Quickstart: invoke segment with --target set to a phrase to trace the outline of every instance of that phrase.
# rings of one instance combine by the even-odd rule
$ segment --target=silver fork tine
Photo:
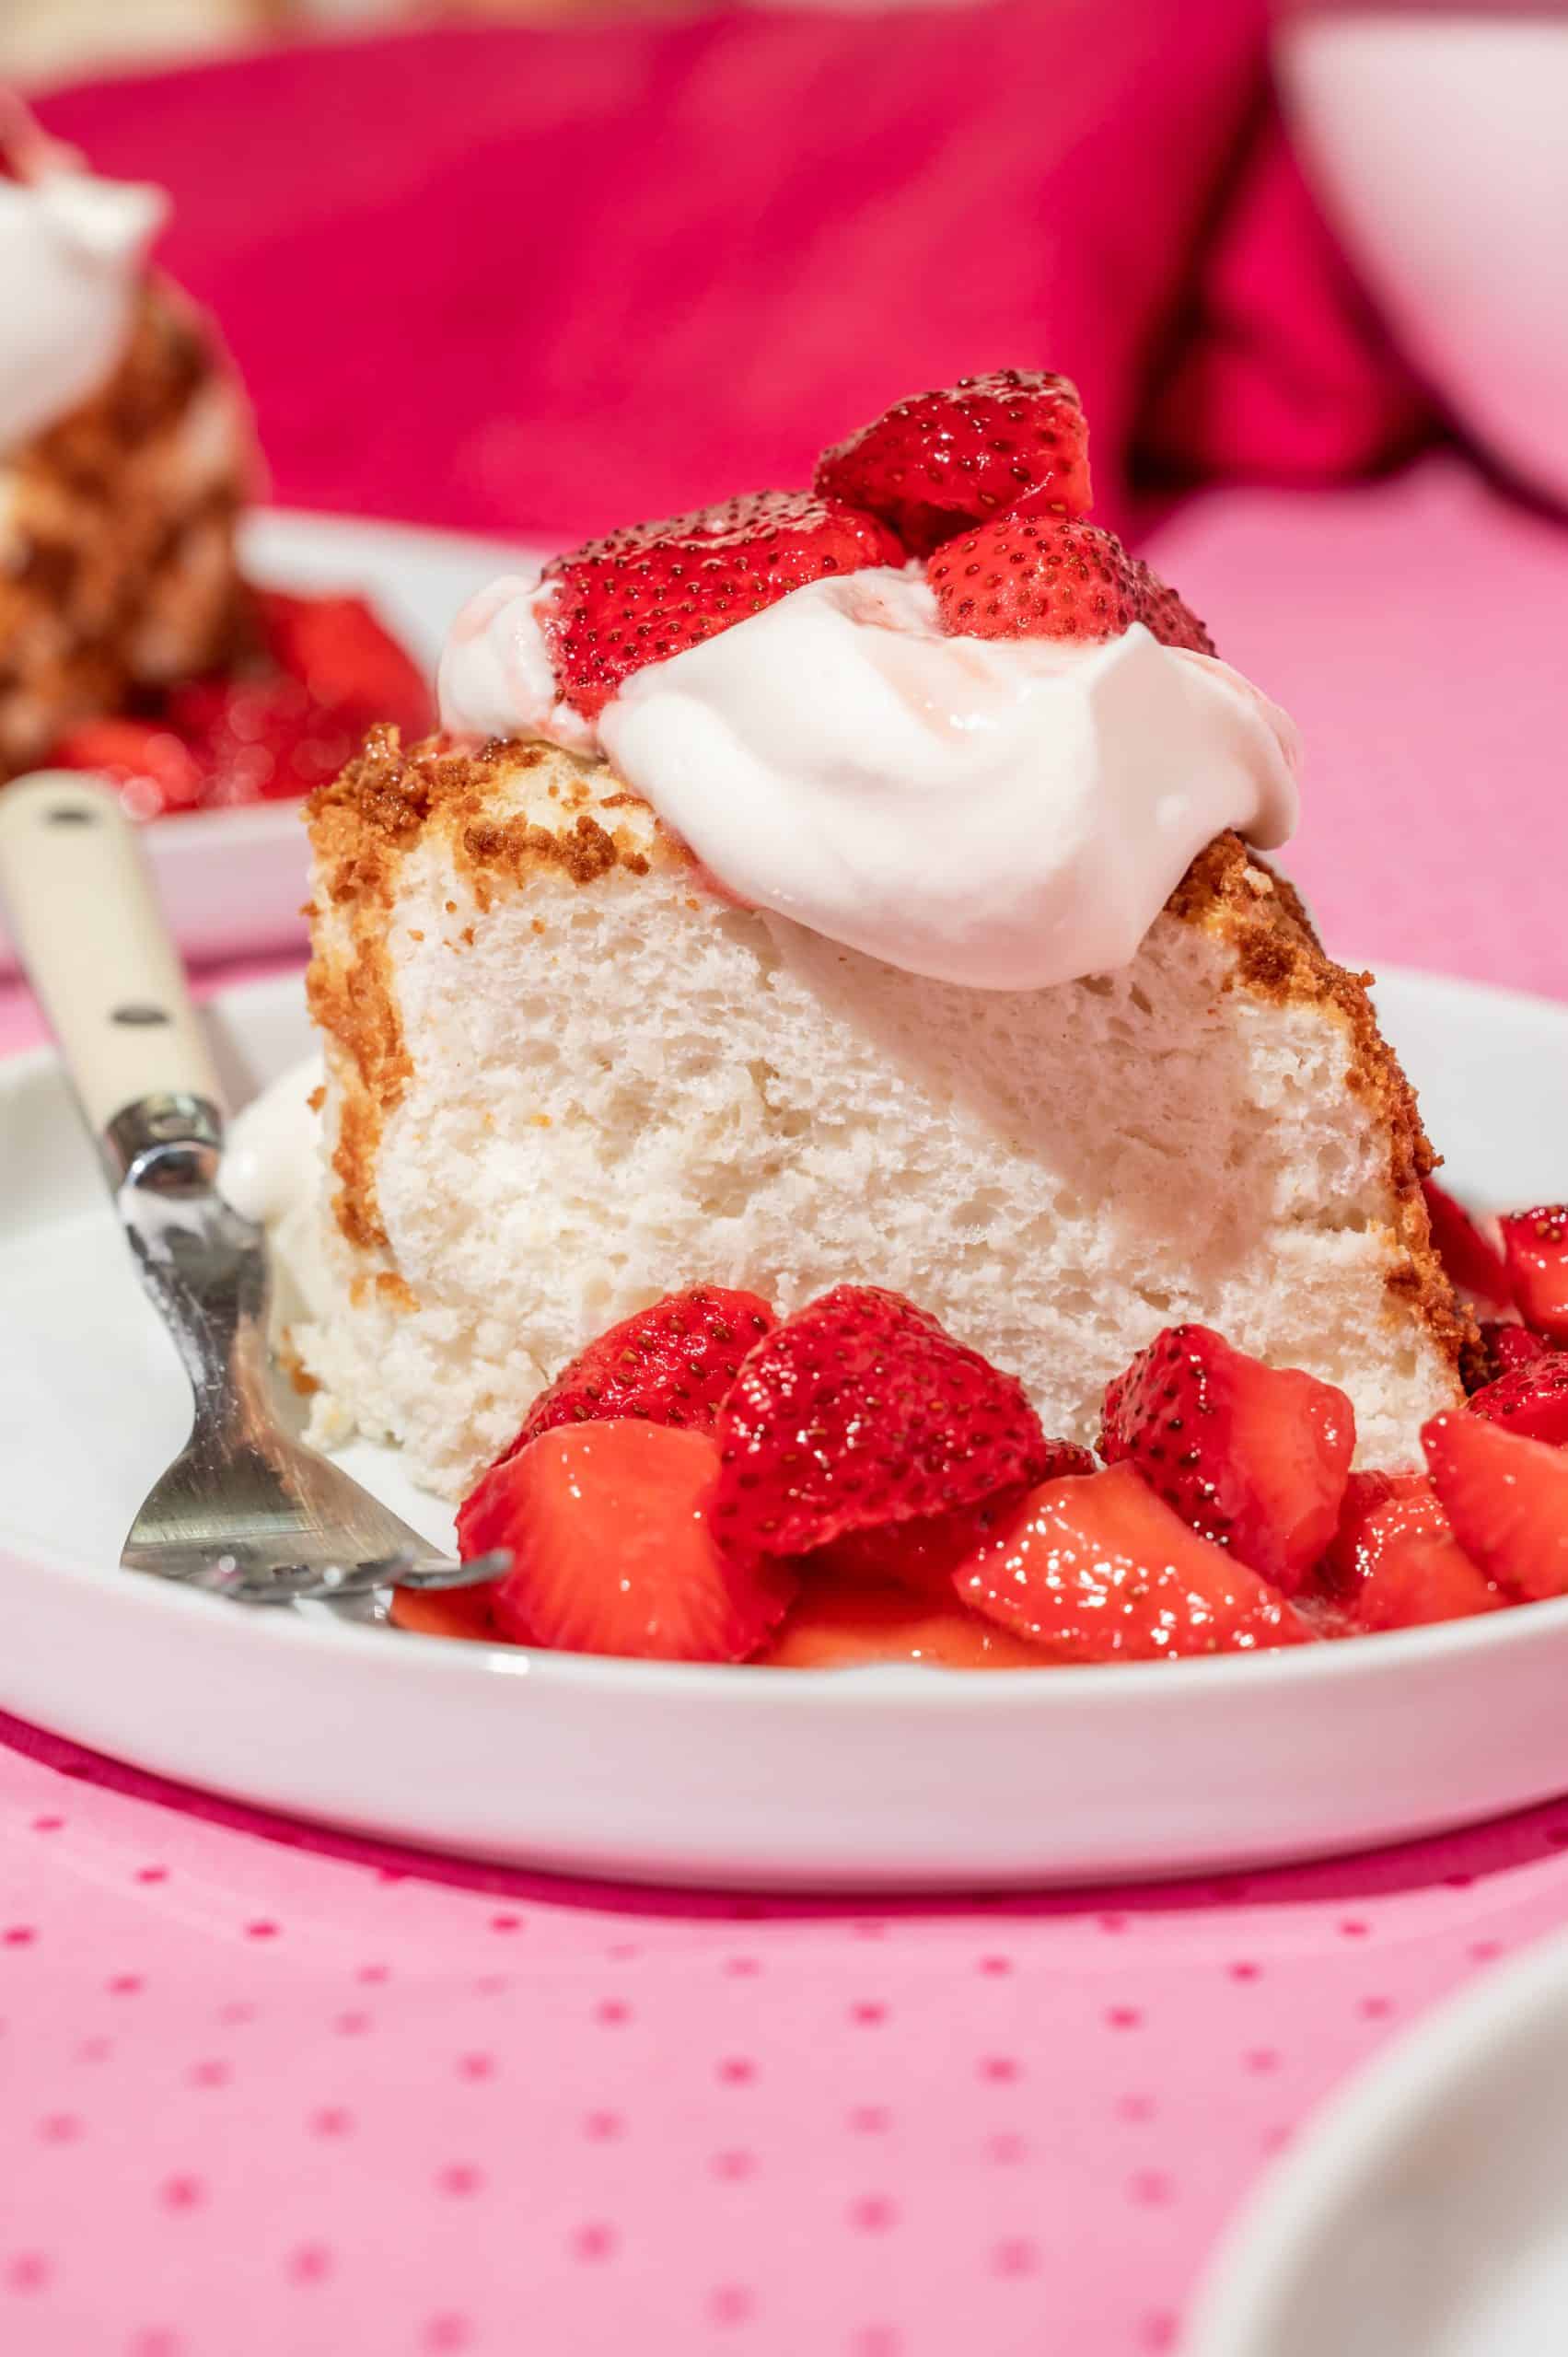
[[[334,1465],[288,1434],[277,1419],[266,1340],[269,1264],[263,1230],[237,1214],[219,1192],[223,1128],[218,1085],[131,824],[110,788],[72,772],[43,772],[8,786],[0,801],[0,880],[25,968],[56,1035],[85,1118],[100,1152],[143,1283],[168,1327],[190,1378],[195,1409],[190,1440],[150,1491],[124,1542],[122,1565],[251,1604],[357,1598],[391,1585],[459,1587],[499,1575],[506,1557],[453,1563]]]

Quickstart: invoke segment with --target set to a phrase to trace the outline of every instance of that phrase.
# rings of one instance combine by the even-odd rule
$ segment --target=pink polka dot
[[[1013,1959],[1005,1955],[989,1954],[981,1956],[977,1962],[977,1968],[983,1975],[990,1977],[1005,1977],[1014,1970]]]
[[[1153,2096],[1142,2094],[1127,2095],[1119,2099],[1115,2107],[1117,2118],[1132,2124],[1144,2124],[1156,2117],[1157,2103]]]
[[[114,2049],[110,2038],[99,2036],[83,2040],[76,2049],[76,2058],[85,2062],[99,2062],[109,2059]]]
[[[436,2175],[436,2185],[440,2193],[456,2198],[470,2197],[482,2189],[485,2181],[483,2173],[471,2164],[457,2163],[445,2165]]]
[[[1266,2154],[1272,2155],[1283,2151],[1293,2142],[1294,2127],[1292,2123],[1282,2123],[1267,2129],[1260,2139],[1260,2149]]]
[[[725,1959],[722,1969],[728,1978],[753,1978],[761,1974],[762,1968],[760,1958],[746,1955],[736,1955]]]
[[[897,2222],[898,2213],[896,2204],[886,2195],[873,2194],[858,2198],[848,2206],[847,2217],[851,2227],[858,2233],[877,2234],[889,2231]]]
[[[1167,2205],[1173,2198],[1174,2185],[1169,2176],[1160,2170],[1147,2169],[1136,2172],[1129,2181],[1129,2196],[1134,2202],[1143,2206],[1156,2207]]]
[[[254,1940],[269,1940],[278,1935],[280,1926],[273,1921],[259,1919],[249,1922],[244,1926],[246,1937]]]
[[[469,2318],[459,2312],[448,2311],[435,2314],[426,2320],[421,2337],[421,2348],[431,2357],[449,2357],[449,2353],[467,2350],[472,2343],[472,2328]]]
[[[508,1934],[517,1933],[523,1929],[524,1919],[516,1913],[503,1912],[494,1915],[490,1920],[490,1928],[499,1933]]]
[[[354,1976],[357,1982],[364,1985],[382,1985],[389,1980],[389,1968],[384,1964],[365,1964],[358,1968]]]
[[[311,2115],[308,2125],[311,2133],[321,2138],[337,2138],[350,2133],[354,2125],[353,2115],[346,2108],[340,2107],[323,2107]]]
[[[1019,2164],[1028,2157],[1028,2147],[1026,2138],[1015,2131],[999,2131],[988,2140],[986,2149],[989,2159],[999,2165],[1011,2165]]]
[[[1139,2008],[1126,2005],[1109,2007],[1104,2017],[1109,2027],[1120,2030],[1132,2029],[1141,2026],[1144,2017]]]
[[[602,2261],[613,2257],[620,2239],[614,2227],[605,2222],[590,2222],[576,2228],[570,2238],[569,2247],[574,2256],[579,2260],[590,2263]]]
[[[1016,2236],[1004,2239],[993,2247],[991,2258],[991,2269],[995,2275],[1005,2277],[1021,2277],[1034,2274],[1039,2270],[1040,2255],[1037,2246],[1028,2237]]]
[[[168,1879],[168,1869],[161,1865],[149,1865],[137,1869],[134,1878],[138,1884],[147,1886],[161,1884]]]
[[[850,2357],[900,2357],[902,2340],[898,2328],[886,2325],[871,2325],[861,2328],[854,2337],[850,2345]]]
[[[983,2057],[978,2066],[980,2077],[992,2084],[1014,2084],[1022,2077],[1022,2066],[1016,2058],[1001,2055]]]
[[[17,2254],[6,2262],[4,2272],[4,2282],[8,2290],[20,2293],[29,2293],[41,2291],[48,2284],[52,2272],[52,2261],[43,2254],[36,2251],[24,2251]]]
[[[869,2105],[855,2107],[848,2114],[848,2125],[853,2132],[863,2134],[874,2134],[885,2132],[890,2125],[891,2112],[884,2106]]]
[[[1477,1963],[1488,1962],[1495,1959],[1504,1953],[1504,1943],[1493,1939],[1484,1939],[1471,1943],[1467,1952],[1470,1960]]]
[[[1178,2341],[1179,2320],[1175,2313],[1168,2311],[1152,2312],[1144,2318],[1140,2329],[1141,2347],[1154,2357],[1163,2357],[1163,2353],[1174,2350]]]
[[[1230,1979],[1239,1982],[1249,1982],[1257,1980],[1260,1976],[1261,1968],[1257,1963],[1249,1961],[1237,1961],[1230,1964],[1227,1968]]]
[[[1266,2048],[1249,2049],[1243,2057],[1243,2065],[1250,2073],[1264,2074],[1274,2072],[1280,2065],[1281,2057],[1276,2049]]]
[[[175,2212],[187,2212],[201,2206],[204,2199],[205,2189],[201,2179],[192,2175],[177,2175],[165,2179],[158,2189],[158,2196],[163,2207]]]
[[[710,2321],[720,2326],[731,2326],[748,2321],[755,2314],[756,2303],[753,2293],[746,2286],[727,2282],[715,2287],[707,2300],[707,2311]]]
[[[586,2114],[582,2122],[584,2135],[591,2142],[617,2142],[624,2132],[625,2124],[621,2115],[612,2110],[599,2109]]]
[[[39,2121],[38,2132],[41,2140],[48,2143],[60,2144],[74,2142],[79,2139],[82,2132],[82,2123],[79,2118],[70,2113],[51,2113]]]
[[[498,1974],[483,1974],[476,1977],[472,1984],[475,1993],[488,1996],[505,1992],[511,1984],[508,1976]]]
[[[145,1985],[143,1978],[139,1975],[132,1973],[120,1973],[111,1977],[106,1984],[108,1992],[114,1995],[130,1995],[141,1992]]]
[[[357,2037],[367,2033],[372,2026],[373,2018],[368,2013],[358,2010],[349,2010],[336,2015],[333,2025],[334,2030],[340,2035],[347,2037]]]
[[[623,2025],[631,2019],[631,2007],[623,2001],[617,1999],[607,1999],[599,2002],[593,2009],[593,2019],[601,2026],[614,2026]]]
[[[245,2001],[234,2001],[224,2004],[218,2011],[216,2017],[220,2023],[228,2026],[242,2026],[256,2019],[257,2010],[254,2004]]]
[[[606,1959],[614,1962],[625,1962],[638,1959],[643,1952],[637,1944],[629,1942],[618,1942],[608,1946],[605,1951]]]
[[[717,2076],[721,2084],[731,2085],[751,2084],[758,2075],[755,2062],[745,2057],[728,2057],[721,2061],[717,2067]]]
[[[300,2246],[290,2254],[286,2266],[287,2278],[296,2284],[302,2286],[313,2285],[325,2280],[331,2271],[333,2262],[331,2253],[328,2247],[319,2243],[308,2243]]]
[[[457,2065],[458,2075],[470,2082],[485,2081],[494,2077],[497,2064],[494,2056],[484,2051],[472,2051],[459,2057]]]
[[[1474,1874],[1465,1872],[1457,1872],[1445,1875],[1442,1879],[1446,1887],[1461,1889],[1471,1887],[1476,1880]]]
[[[1368,1936],[1370,1928],[1366,1922],[1357,1919],[1348,1919],[1341,1922],[1338,1927],[1341,1935],[1347,1938],[1357,1939]]]
[[[22,1947],[32,1944],[36,1941],[37,1933],[33,1926],[17,1924],[6,1927],[0,1936],[0,1944],[12,1947]]]
[[[407,1871],[386,1866],[377,1868],[376,1879],[383,1886],[391,1886],[401,1884],[408,1879]]]
[[[1102,1912],[1097,1919],[1098,1928],[1106,1934],[1116,1935],[1124,1933],[1127,1927],[1127,1917],[1121,1912]]]
[[[228,2064],[223,2061],[213,2059],[200,2061],[192,2066],[188,2075],[192,2085],[205,2088],[217,2088],[228,2084],[231,2074]]]
[[[720,2152],[714,2154],[711,2165],[713,2176],[724,2182],[741,2182],[755,2175],[757,2167],[756,2156],[749,2152],[738,2149]]]
[[[182,2357],[184,2345],[180,2335],[170,2328],[155,2326],[144,2328],[134,2334],[127,2349],[127,2357]]]
[[[853,1924],[851,1928],[854,1936],[867,1940],[878,1940],[886,1937],[889,1927],[887,1922],[881,1919],[865,1919]]]
[[[31,1820],[31,1829],[41,1833],[51,1833],[63,1829],[66,1819],[57,1815],[41,1815]]]
[[[1357,2010],[1362,2017],[1370,2020],[1384,2019],[1393,2012],[1392,2000],[1383,1996],[1370,1995],[1360,2000]]]
[[[870,2001],[859,2001],[850,2007],[849,2018],[854,2025],[862,2026],[879,2026],[888,2020],[888,2007],[881,2003]]]

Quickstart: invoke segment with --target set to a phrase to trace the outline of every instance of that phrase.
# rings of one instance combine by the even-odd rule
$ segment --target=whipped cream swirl
[[[1223,661],[1159,643],[1141,624],[1105,643],[947,636],[921,568],[873,568],[809,584],[709,640],[630,676],[593,726],[560,698],[537,613],[552,586],[513,578],[494,585],[459,618],[441,662],[443,724],[459,733],[543,737],[576,751],[600,750],[733,896],[914,973],[985,989],[1041,988],[1126,965],[1191,860],[1218,832],[1233,828],[1264,850],[1284,842],[1296,823],[1296,736],[1289,718]]]
[[[103,180],[77,168],[70,151],[40,141],[41,157],[29,176],[17,180],[0,175],[0,290],[6,308],[0,341],[0,454],[6,453],[70,412],[106,382],[128,344],[145,254],[167,215],[168,201],[155,187]]]

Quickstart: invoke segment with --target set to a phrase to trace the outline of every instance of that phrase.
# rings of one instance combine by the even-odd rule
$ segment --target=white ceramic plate
[[[1197,1663],[999,1674],[893,1667],[820,1673],[645,1665],[480,1647],[294,1615],[260,1615],[114,1570],[122,1534],[145,1488],[185,1435],[187,1401],[173,1352],[140,1294],[54,1060],[41,1052],[0,1068],[0,1707],[141,1766],[260,1804],[475,1855],[656,1880],[873,1888],[1010,1886],[1187,1873],[1342,1851],[1453,1826],[1568,1791],[1568,1599],[1464,1623],[1306,1650]],[[1557,1194],[1568,1171],[1568,1093],[1542,1079],[1568,1069],[1568,1008],[1447,981],[1404,976],[1385,983],[1382,1004],[1462,1190],[1501,1202]],[[209,1012],[237,1104],[308,1044],[296,980],[231,993]],[[435,1539],[448,1535],[444,1511],[402,1488],[394,1457],[360,1448],[347,1461]]]
[[[472,537],[340,517],[258,509],[246,517],[241,555],[248,573],[260,583],[286,589],[366,595],[415,659],[433,671],[449,623],[464,601],[496,575],[538,561],[524,551]],[[297,801],[169,818],[148,825],[146,840],[170,926],[188,958],[233,957],[281,948],[306,937],[300,909],[306,896],[307,850]],[[14,960],[0,921],[0,974],[14,971]]]
[[[1298,2153],[1269,2179],[1223,2247],[1183,2346],[1190,2357],[1560,2357],[1568,2337],[1568,1940],[1554,1938],[1439,2011],[1334,2100]]]

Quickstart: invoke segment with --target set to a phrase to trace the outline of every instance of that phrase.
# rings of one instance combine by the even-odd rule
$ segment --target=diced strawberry
[[[745,496],[682,517],[629,527],[550,561],[544,575],[560,586],[540,618],[561,692],[580,713],[595,716],[630,674],[694,646],[772,604],[804,584],[875,565],[902,565],[905,552],[884,524],[849,505],[805,493],[770,492]]]
[[[1505,1321],[1481,1321],[1479,1329],[1487,1364],[1491,1371],[1486,1380],[1494,1380],[1546,1354],[1547,1346],[1540,1337],[1521,1323]]]
[[[1429,1480],[1420,1473],[1352,1473],[1335,1536],[1321,1566],[1325,1591],[1354,1631],[1372,1631],[1461,1618],[1497,1608],[1504,1601],[1495,1585],[1465,1554],[1454,1538],[1447,1516]]]
[[[959,1599],[1063,1662],[1083,1663],[1167,1658],[1288,1645],[1312,1641],[1313,1632],[1287,1600],[1233,1555],[1198,1535],[1151,1490],[1132,1464],[1121,1464],[1095,1474],[1047,1483],[1030,1492],[1013,1515],[953,1575]]]
[[[1061,376],[1008,369],[960,380],[955,388],[912,395],[821,455],[813,478],[817,491],[884,517],[911,553],[923,556],[970,526],[1002,514],[1084,513],[1092,503],[1086,423],[1075,388]]]
[[[1496,1221],[1481,1222],[1433,1178],[1423,1181],[1434,1247],[1456,1291],[1470,1301],[1491,1307],[1507,1307],[1513,1300],[1513,1287],[1506,1263],[1496,1238]]]
[[[488,1471],[459,1510],[457,1531],[463,1561],[499,1546],[512,1550],[512,1566],[494,1589],[494,1612],[499,1626],[513,1641],[587,1653],[653,1659],[735,1662],[753,1654],[793,1600],[798,1584],[785,1566],[723,1551],[715,1539],[710,1507],[720,1459],[711,1436],[642,1421],[621,1419],[554,1428]]]
[[[720,1412],[716,1431],[724,1459],[714,1515],[726,1545],[790,1556],[807,1553],[852,1531],[953,1510],[1035,1478],[1051,1447],[1017,1379],[1001,1374],[902,1296],[879,1288],[844,1284],[784,1320],[751,1352]]]
[[[842,1668],[878,1662],[912,1662],[950,1667],[992,1669],[1050,1666],[1050,1656],[1004,1627],[957,1604],[949,1580],[944,1596],[919,1597],[889,1587],[807,1579],[798,1600],[757,1660],[760,1665],[793,1668]]]
[[[710,1430],[747,1354],[776,1324],[773,1310],[761,1297],[749,1292],[701,1285],[668,1296],[612,1327],[596,1340],[534,1400],[516,1437],[498,1461],[516,1455],[540,1433],[558,1425],[613,1418],[638,1417],[667,1425]]]
[[[926,562],[927,579],[935,596],[943,630],[949,634],[994,639],[1038,637],[1096,642],[1118,637],[1140,621],[1165,643],[1213,655],[1214,646],[1203,626],[1143,561],[1131,556],[1115,536],[1078,518],[1007,517],[945,543]]]
[[[1555,1351],[1530,1357],[1473,1394],[1468,1403],[1471,1411],[1505,1426],[1510,1431],[1558,1446],[1568,1445],[1568,1352]]]
[[[1456,1539],[1477,1566],[1514,1600],[1532,1600],[1568,1593],[1568,1452],[1535,1439],[1518,1436],[1500,1423],[1466,1409],[1441,1412],[1423,1427],[1422,1439],[1435,1490],[1448,1515]]]
[[[1515,1299],[1524,1321],[1551,1343],[1568,1343],[1568,1205],[1551,1205],[1503,1216],[1502,1225],[1504,1251]]]
[[[1297,1588],[1333,1537],[1355,1444],[1354,1409],[1344,1392],[1299,1370],[1275,1370],[1234,1349],[1212,1329],[1190,1323],[1166,1329],[1107,1388],[1099,1448],[1108,1464],[1130,1458],[1155,1490],[1195,1529],[1233,1553],[1288,1594]]]
[[[196,807],[203,795],[203,770],[185,744],[169,728],[134,719],[108,717],[78,725],[56,744],[50,758],[53,766],[96,772],[120,790],[122,799],[134,817],[146,819]]]
[[[476,1586],[441,1590],[394,1589],[389,1615],[394,1624],[410,1631],[472,1642],[495,1643],[514,1641],[498,1626],[494,1615],[494,1583]]]
[[[800,1560],[803,1573],[865,1587],[895,1587],[923,1597],[949,1598],[953,1569],[1014,1512],[1024,1492],[1016,1484],[977,1504],[943,1514],[853,1530]],[[1090,1473],[1098,1469],[1090,1452],[1066,1442],[1048,1439],[1040,1480]]]
[[[424,675],[362,599],[352,596],[295,596],[267,589],[258,594],[267,649],[282,672],[303,686],[316,703],[351,716],[359,734],[378,722],[397,725],[407,737],[424,736],[435,724],[434,704]]]

